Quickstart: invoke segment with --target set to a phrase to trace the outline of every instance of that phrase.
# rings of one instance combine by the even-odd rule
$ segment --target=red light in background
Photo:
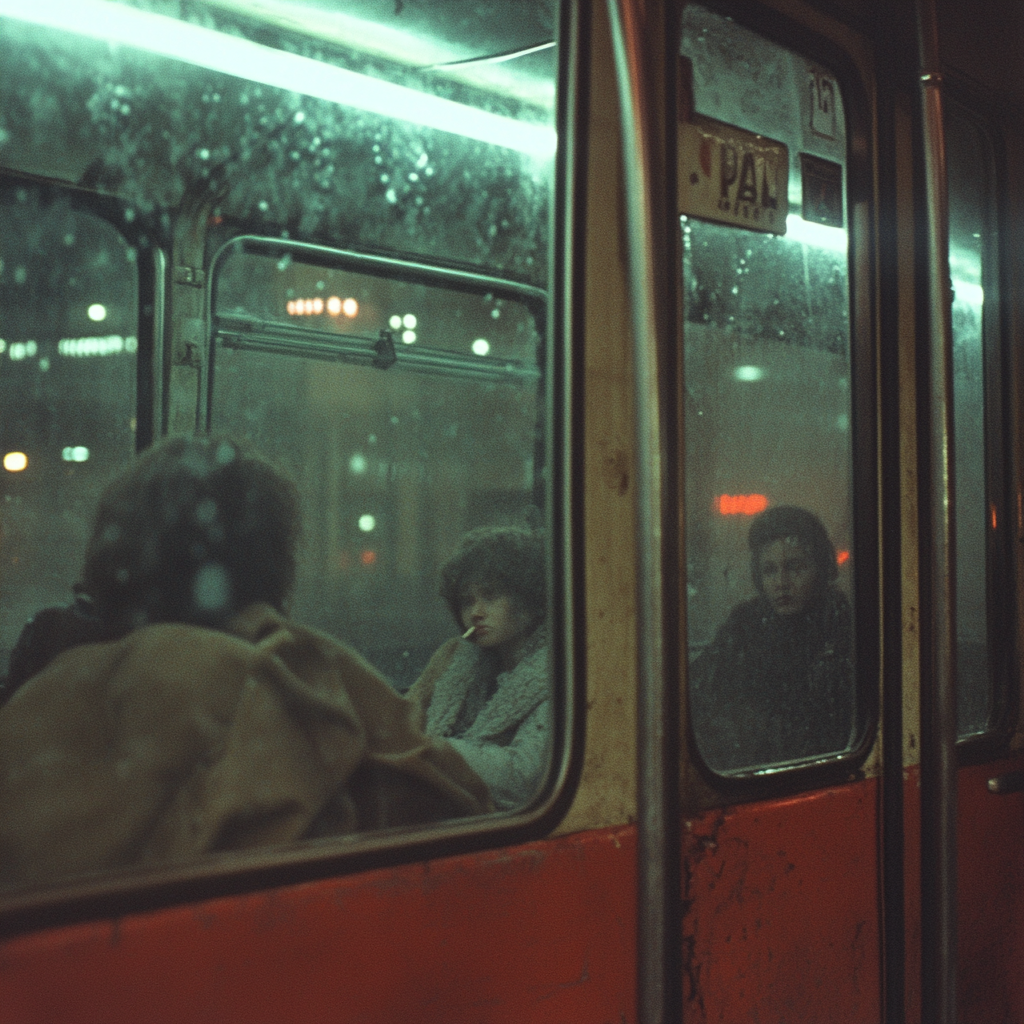
[[[850,551],[845,549],[837,552],[836,560],[838,565],[843,566],[850,560]]]
[[[375,564],[377,557],[376,552],[372,550],[364,550],[361,554],[360,559],[363,565],[369,566]]]
[[[723,515],[755,515],[765,510],[768,506],[768,500],[766,496],[761,494],[749,494],[747,495],[720,495],[715,502],[717,511]]]

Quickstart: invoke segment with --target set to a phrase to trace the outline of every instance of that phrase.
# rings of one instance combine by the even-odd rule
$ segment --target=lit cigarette
[[[462,639],[469,639],[476,629],[476,624],[467,629],[462,636]]]

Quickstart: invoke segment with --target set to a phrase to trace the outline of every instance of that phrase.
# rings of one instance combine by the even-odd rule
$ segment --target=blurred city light
[[[738,366],[734,371],[734,376],[736,380],[746,382],[752,382],[760,380],[764,377],[764,371],[761,367],[750,365]]]

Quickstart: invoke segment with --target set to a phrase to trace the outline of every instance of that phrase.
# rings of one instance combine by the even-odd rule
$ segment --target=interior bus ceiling
[[[554,100],[553,49],[555,34],[551,4],[545,0],[422,0],[219,0],[199,0],[205,7],[217,9],[288,32],[332,44],[356,49],[369,56],[426,70],[550,109]]]
[[[196,27],[300,57],[305,57],[465,104],[518,121],[525,129],[552,132],[556,52],[554,42],[555,25],[550,3],[533,0],[509,3],[493,0],[222,0],[87,0],[93,23],[116,25],[118,9],[190,22]],[[4,148],[4,165],[10,170],[84,184],[101,192],[110,192],[115,186],[87,178],[98,158],[99,132],[69,141],[60,131],[42,131],[43,123],[24,118],[12,125],[12,137]],[[17,0],[0,0],[0,22],[7,12],[29,32],[33,24],[74,29],[85,6],[80,0],[40,0],[28,10]],[[90,116],[108,107],[87,95],[71,96],[80,68],[69,68],[69,76],[54,78],[54,97],[47,102],[67,107],[62,120],[73,127],[85,102]],[[139,157],[131,147],[152,136],[140,123],[125,128],[123,162]],[[111,89],[104,66],[98,66],[96,88]],[[298,71],[288,91],[303,92],[304,78]],[[5,77],[4,92],[18,89],[19,75]],[[174,168],[153,166],[152,173],[167,178]],[[38,108],[35,96],[21,95],[20,99]],[[167,82],[166,96],[181,83]],[[183,64],[182,82],[192,74]],[[246,78],[244,67],[230,74]],[[65,20],[61,11],[77,16]]]

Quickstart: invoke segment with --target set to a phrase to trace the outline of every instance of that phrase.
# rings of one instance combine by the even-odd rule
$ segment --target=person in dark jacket
[[[835,584],[838,573],[835,549],[821,521],[809,511],[791,505],[767,509],[752,523],[748,537],[755,597],[736,606],[711,642],[690,665],[690,713],[698,750],[709,767],[720,772],[740,771],[822,756],[847,749],[855,733],[855,697],[852,644],[852,615],[849,600]]]

